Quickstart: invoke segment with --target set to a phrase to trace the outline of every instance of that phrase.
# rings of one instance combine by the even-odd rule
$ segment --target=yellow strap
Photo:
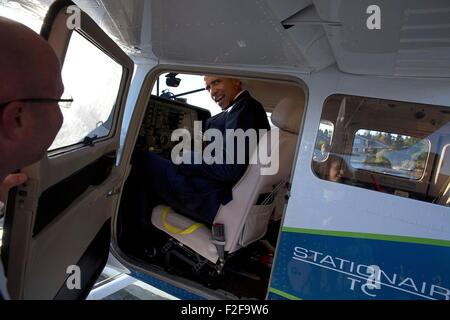
[[[162,217],[163,225],[166,229],[168,231],[171,233],[177,234],[184,235],[190,234],[197,230],[200,227],[204,225],[200,223],[196,223],[184,230],[182,230],[176,227],[171,225],[166,221],[167,215],[171,208],[167,206],[163,208],[163,212]]]

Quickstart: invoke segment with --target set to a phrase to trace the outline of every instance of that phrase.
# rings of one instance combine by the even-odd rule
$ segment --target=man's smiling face
[[[241,90],[241,81],[237,79],[229,78],[223,78],[215,76],[205,76],[204,79],[206,88],[210,93],[212,98],[221,108],[223,110],[227,109],[232,101]]]

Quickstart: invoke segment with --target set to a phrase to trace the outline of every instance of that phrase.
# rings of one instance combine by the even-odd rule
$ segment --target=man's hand
[[[5,202],[8,192],[11,188],[15,187],[22,184],[27,181],[28,177],[23,173],[17,173],[13,174],[9,174],[0,184],[0,201]]]

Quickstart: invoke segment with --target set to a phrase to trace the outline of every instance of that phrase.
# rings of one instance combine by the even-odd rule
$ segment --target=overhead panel
[[[314,70],[319,70],[335,63],[335,60],[325,32],[324,25],[341,25],[338,23],[322,19],[317,13],[314,5],[311,4],[307,6],[302,6],[300,10],[296,12],[281,22],[287,32],[295,42],[310,67]]]
[[[335,63],[341,71],[354,74],[390,76],[450,77],[450,2],[446,0],[331,0],[211,0],[207,1],[197,0],[183,1],[169,0],[161,1],[139,0],[74,0],[78,5],[90,15],[118,42],[130,52],[141,58],[157,58],[171,61],[217,65],[247,65],[292,68],[305,72],[315,72]],[[368,7],[375,4],[380,8],[381,28],[372,30],[367,27]]]
[[[325,29],[339,68],[346,73],[377,75],[442,77],[450,77],[450,2],[446,0],[432,0],[428,1],[416,0],[379,0],[375,2],[370,0],[313,0],[314,4],[319,15],[340,23],[340,25],[325,25]],[[375,4],[380,8],[380,29],[369,29],[366,23],[372,13],[367,13],[368,7]]]
[[[276,67],[281,66],[294,66],[309,71],[310,69],[301,53],[265,1],[251,0],[204,1],[198,0],[185,1],[168,0],[152,2],[152,28],[153,48],[156,55],[162,58],[173,60],[199,62],[215,64],[264,65]]]

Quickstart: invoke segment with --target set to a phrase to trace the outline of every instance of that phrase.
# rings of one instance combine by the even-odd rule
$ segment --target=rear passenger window
[[[312,164],[314,173],[321,179],[399,196],[446,206],[450,205],[450,149],[450,107],[445,107],[354,96],[333,95],[325,101],[315,147]]]
[[[122,66],[84,37],[77,32],[73,32],[70,41],[62,71],[62,75],[65,88],[63,98],[74,98],[69,108],[61,108],[64,118],[62,127],[49,150],[53,150],[86,141],[90,141],[108,136],[112,128],[112,122],[123,71]]]

